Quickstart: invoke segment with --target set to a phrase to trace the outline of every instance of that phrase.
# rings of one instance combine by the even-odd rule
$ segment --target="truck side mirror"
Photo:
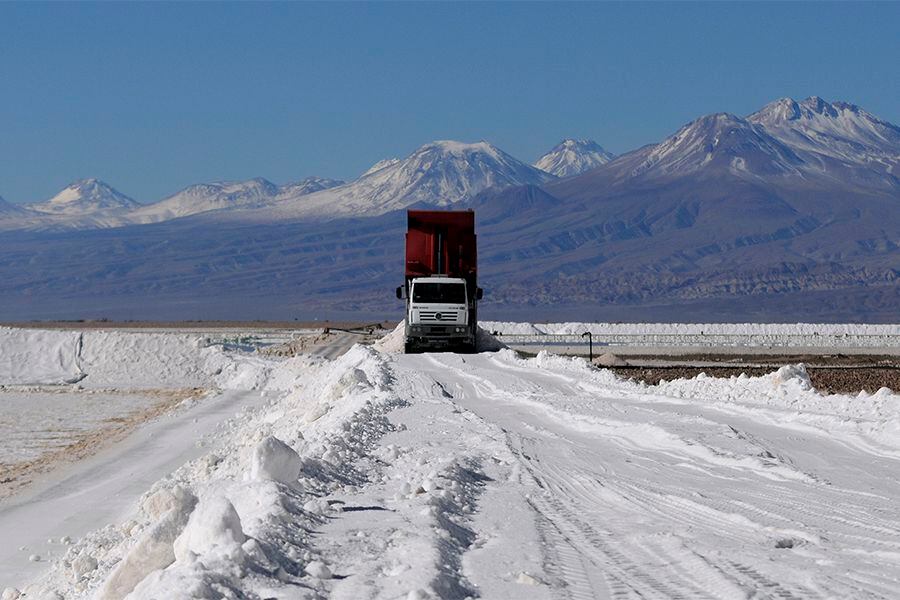
[[[484,294],[484,290],[481,288],[477,288],[476,291],[476,297],[477,301],[482,299]]]
[[[403,299],[403,286],[398,286],[396,289],[396,295],[397,299]]]

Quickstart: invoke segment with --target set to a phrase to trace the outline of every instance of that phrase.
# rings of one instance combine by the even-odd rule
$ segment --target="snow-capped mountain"
[[[293,200],[342,185],[343,181],[321,177],[309,177],[295,183],[279,186],[260,176],[246,181],[230,181],[192,185],[171,196],[153,204],[149,204],[129,214],[128,221],[132,223],[153,223],[192,215],[222,211],[260,209],[276,205],[281,202]]]
[[[116,190],[104,182],[93,178],[75,181],[52,198],[44,202],[30,204],[26,207],[37,212],[61,215],[82,216],[94,213],[123,213],[142,206],[138,202]]]
[[[300,181],[283,186],[279,186],[263,178],[256,178],[245,181],[208,183],[192,185],[161,201],[144,207],[131,213],[128,218],[130,222],[143,223],[162,221],[202,213],[227,210],[263,208],[287,199],[294,199],[342,185],[343,181],[317,177],[308,177]]]
[[[387,167],[392,166],[400,162],[400,158],[387,158],[389,159],[384,159],[377,162],[364,173],[361,177],[369,175],[382,169]]]
[[[20,206],[9,202],[0,197],[0,219],[6,227],[11,223],[15,228],[15,224],[23,222],[31,217],[35,217],[36,213]]]
[[[392,159],[378,163],[359,179],[349,184],[311,195],[289,209],[296,215],[334,216],[349,215],[359,216],[381,214],[419,203],[440,207],[447,207],[467,202],[480,192],[488,188],[499,188],[527,184],[541,184],[556,178],[552,175],[521,162],[487,142],[465,143],[454,141],[435,141],[419,148],[404,160]]]
[[[803,160],[788,146],[769,134],[763,127],[729,113],[720,113],[704,116],[689,123],[657,145],[640,150],[628,157],[628,177],[655,177],[694,174],[704,171],[708,173],[724,169],[738,175],[763,176],[798,174],[803,165]]]
[[[163,200],[143,207],[130,215],[129,221],[144,223],[161,221],[216,210],[244,207],[259,207],[272,201],[279,191],[279,186],[263,178],[255,178],[247,181],[231,182],[218,182],[192,185]]]
[[[486,142],[466,143],[451,141],[438,141],[423,145],[403,160],[394,158],[379,161],[358,179],[350,183],[325,178],[311,177],[282,187],[260,177],[246,181],[208,183],[192,185],[158,202],[141,205],[96,180],[86,180],[73,184],[50,201],[31,207],[43,213],[59,215],[52,219],[32,218],[22,219],[22,226],[29,229],[109,227],[160,222],[203,213],[223,214],[240,208],[241,214],[228,217],[240,219],[251,210],[259,210],[254,218],[261,221],[285,218],[334,218],[344,216],[372,216],[418,204],[443,207],[466,203],[486,189],[526,185],[538,185],[557,179],[554,175],[528,165]],[[8,219],[7,228],[18,219]]]
[[[897,174],[895,170],[900,164],[900,128],[878,118],[857,106],[846,102],[828,102],[815,95],[799,102],[789,98],[782,98],[767,105],[757,112],[750,115],[747,120],[764,127],[767,132],[804,155],[807,162],[824,166],[823,157],[879,169],[885,172]]]
[[[616,156],[614,155],[592,140],[580,139],[565,139],[536,161],[533,166],[558,177],[565,177],[574,176],[609,162]]]
[[[855,106],[844,102],[828,103],[816,96],[800,102],[787,98],[774,102],[746,118],[726,113],[706,115],[687,124],[659,143],[630,152],[590,172],[575,178],[575,187],[635,186],[660,185],[659,181],[690,178],[709,180],[740,180],[763,184],[812,186],[824,189],[867,189],[883,191],[900,187],[896,169],[900,164],[900,129]]]
[[[310,176],[298,182],[286,184],[279,189],[279,196],[294,197],[305,195],[346,184],[346,181]]]
[[[705,115],[687,124],[659,143],[630,152],[580,177],[571,187],[588,187],[592,189],[612,185],[636,186],[659,185],[659,180],[694,178],[710,180],[724,177],[757,183],[765,181],[779,185],[790,184],[828,188],[885,190],[900,187],[897,170],[900,165],[900,128],[878,118],[858,107],[844,102],[829,103],[816,96],[800,102],[787,98],[776,101],[746,118],[726,113]]]
[[[25,213],[24,209],[8,202],[1,197],[0,198],[0,218],[4,218],[11,217],[20,216]]]

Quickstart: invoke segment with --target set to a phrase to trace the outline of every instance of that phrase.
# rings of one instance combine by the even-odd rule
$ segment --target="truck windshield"
[[[461,283],[440,283],[418,282],[413,285],[413,302],[435,303],[466,304],[465,284]]]

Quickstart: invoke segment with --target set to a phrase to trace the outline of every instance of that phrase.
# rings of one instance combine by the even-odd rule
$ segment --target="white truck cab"
[[[407,340],[421,346],[474,346],[474,328],[470,327],[469,318],[470,311],[465,279],[442,276],[412,278],[409,290],[407,320]]]

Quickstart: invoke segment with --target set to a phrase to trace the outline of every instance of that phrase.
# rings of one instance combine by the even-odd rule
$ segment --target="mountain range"
[[[282,186],[263,180],[195,185],[153,204],[140,204],[96,180],[78,181],[47,201],[21,207],[0,201],[0,228],[5,242],[1,250],[0,319],[100,316],[123,318],[189,318],[382,317],[402,309],[387,292],[401,275],[405,207],[475,208],[478,226],[482,283],[489,291],[482,313],[493,317],[662,320],[832,320],[895,321],[900,311],[900,179],[900,129],[852,104],[811,97],[804,100],[780,99],[745,117],[724,113],[701,116],[661,141],[615,157],[590,140],[565,140],[530,166],[488,143],[431,142],[405,158],[381,160],[352,183],[313,178]]]
[[[142,205],[117,191],[104,182],[93,179],[75,181],[49,201],[26,205],[12,218],[0,222],[0,229],[44,229],[113,227],[160,222],[213,211],[243,211],[268,209],[270,219],[304,217],[317,219],[381,214],[419,203],[441,207],[466,203],[482,190],[528,184],[541,184],[556,179],[555,175],[521,162],[487,142],[467,143],[452,141],[437,141],[422,146],[404,159],[389,159],[380,161],[351,183],[316,177],[309,177],[297,183],[280,186],[261,178],[235,182],[221,182],[192,185],[158,202]],[[561,169],[569,171],[588,168],[593,160],[589,150],[583,155],[571,153],[557,161]],[[573,161],[567,168],[566,160]]]

